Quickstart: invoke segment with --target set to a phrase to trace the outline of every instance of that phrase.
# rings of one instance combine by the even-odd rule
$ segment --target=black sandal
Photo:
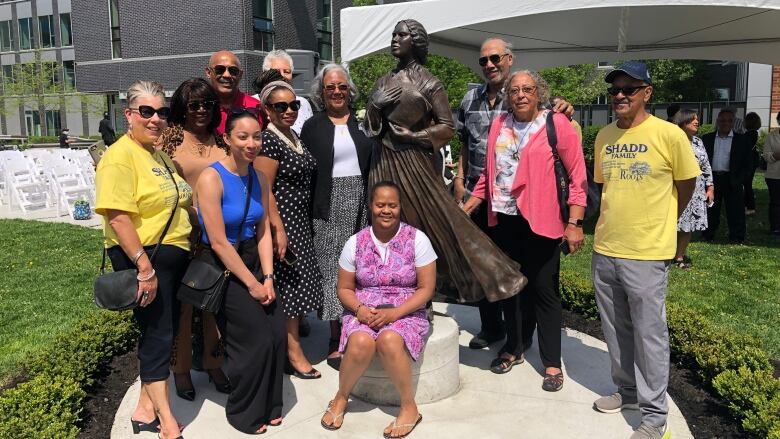
[[[508,372],[512,369],[514,365],[522,364],[524,361],[524,356],[521,354],[520,356],[516,356],[514,360],[508,359],[500,356],[496,358],[491,362],[490,367],[491,372],[498,374],[504,374]]]
[[[555,374],[545,374],[542,385],[542,389],[549,392],[556,392],[562,389],[563,385],[564,377],[562,372]]]
[[[673,264],[678,268],[686,270],[691,268],[691,264],[690,263],[685,261],[685,258],[681,259],[674,259]]]

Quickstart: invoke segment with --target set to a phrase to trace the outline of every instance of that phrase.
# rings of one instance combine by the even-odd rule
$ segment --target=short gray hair
[[[512,53],[513,49],[513,44],[499,37],[488,37],[490,38],[485,39],[482,44],[481,43],[480,49],[487,43],[490,41],[501,41],[505,47],[505,53],[510,54]]]
[[[682,128],[686,125],[690,124],[694,119],[698,117],[696,110],[690,109],[680,109],[675,115],[673,119],[676,124],[681,128]]]
[[[352,103],[356,101],[359,95],[358,90],[346,68],[339,64],[331,63],[324,66],[317,74],[312,82],[310,98],[319,109],[324,109],[324,86],[323,82],[326,75],[331,71],[341,71],[346,77],[349,88],[349,103]]]
[[[127,101],[128,107],[132,105],[137,98],[144,96],[160,97],[165,99],[165,95],[163,86],[157,82],[144,80],[137,80],[130,85],[127,92]]]
[[[535,83],[537,94],[539,98],[539,109],[546,108],[550,100],[550,91],[547,82],[537,72],[528,70],[521,70],[510,73],[507,79],[504,86],[505,91],[508,95],[510,85],[514,77],[518,75],[527,75],[531,77]],[[507,101],[507,105],[509,105],[508,100]]]
[[[294,66],[292,57],[284,50],[280,49],[271,51],[267,54],[263,60],[262,69],[264,71],[270,70],[272,61],[279,59],[283,59],[289,63],[290,69],[294,71]]]

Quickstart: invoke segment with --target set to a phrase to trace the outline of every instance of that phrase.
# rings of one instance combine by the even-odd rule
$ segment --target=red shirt
[[[264,109],[260,101],[250,96],[239,91],[238,90],[230,108],[227,108],[220,106],[221,118],[220,124],[217,128],[217,133],[220,135],[224,134],[226,121],[230,111],[234,109],[247,109],[251,111],[255,111],[262,129],[266,126],[267,117]]]

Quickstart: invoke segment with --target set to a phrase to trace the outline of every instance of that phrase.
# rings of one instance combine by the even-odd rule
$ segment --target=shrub
[[[715,131],[715,125],[713,124],[703,124],[699,126],[699,129],[697,133],[697,137],[701,137],[704,135],[712,132]]]
[[[594,147],[597,133],[604,126],[596,125],[591,125],[593,126],[584,127],[582,131],[582,144],[585,160],[592,163],[594,159]]]
[[[29,144],[52,143],[58,143],[59,141],[59,137],[57,136],[29,136],[28,141]]]
[[[560,287],[563,304],[568,309],[578,313],[589,319],[595,319],[599,318],[599,314],[595,298],[590,281],[563,270],[560,274]]]
[[[745,431],[755,435],[780,438],[780,380],[773,378],[772,372],[767,370],[755,371],[743,366],[736,370],[727,370],[717,376],[713,381],[713,386],[722,397],[728,401],[729,408],[743,418],[742,424]]]
[[[0,438],[76,438],[79,430],[77,424],[81,410],[81,406],[86,394],[75,381],[67,378],[45,375],[38,375],[33,379],[3,393],[0,397]]]

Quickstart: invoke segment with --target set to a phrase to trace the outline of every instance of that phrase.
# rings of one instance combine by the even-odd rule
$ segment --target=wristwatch
[[[273,272],[267,274],[265,274],[260,278],[264,281],[268,279],[273,281],[275,280],[275,276]]]
[[[576,227],[582,228],[583,226],[583,221],[582,219],[578,219],[574,220],[570,219],[567,223]]]

